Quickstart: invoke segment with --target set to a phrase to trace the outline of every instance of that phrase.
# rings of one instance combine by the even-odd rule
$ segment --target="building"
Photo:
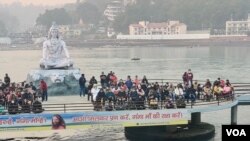
[[[182,34],[186,34],[187,30],[187,26],[183,23],[178,22],[180,21],[171,21],[159,23],[151,23],[147,21],[141,21],[137,24],[131,24],[129,27],[129,34],[132,35],[165,35]]]
[[[107,31],[107,36],[110,38],[115,36],[115,32],[113,28],[108,28]]]
[[[106,16],[109,21],[114,21],[116,16],[117,16],[121,13],[125,11],[124,5],[123,4],[121,0],[114,0],[116,1],[111,1],[107,6],[107,7],[104,12],[104,16]]]
[[[10,45],[11,43],[11,39],[8,37],[0,37],[0,46],[3,45]]]
[[[84,32],[89,31],[88,26],[86,25],[82,25],[76,24],[78,25],[59,25],[59,31],[61,35],[65,38],[79,37]]]
[[[123,0],[123,2],[124,6],[136,4],[136,0]]]
[[[81,18],[78,23],[79,24],[69,25],[59,25],[59,31],[62,36],[62,37],[67,38],[72,38],[79,37],[84,34],[91,32],[95,27],[95,25],[91,24],[89,24],[85,23]]]
[[[131,24],[129,27],[129,35],[125,35],[121,34],[117,35],[116,38],[122,40],[188,40],[209,39],[210,37],[210,32],[208,31],[187,31],[187,26],[183,23],[178,22],[180,21],[171,21],[159,23],[151,23],[147,21],[141,21],[137,24]]]
[[[60,34],[64,35],[68,32],[70,31],[70,25],[59,25],[59,30]]]
[[[28,44],[33,43],[32,38],[32,33],[30,32],[22,32],[20,33],[11,33],[8,35],[11,40],[11,43],[14,44]]]
[[[248,19],[246,20],[239,21],[235,21],[231,20],[232,21],[226,21],[226,35],[247,35],[250,31],[250,12],[248,15]]]
[[[36,25],[34,26],[30,29],[27,31],[32,33],[32,38],[37,38],[44,37],[48,35],[48,31],[46,27],[47,26],[40,25]]]
[[[117,16],[122,13],[125,12],[125,7],[128,5],[135,4],[136,2],[136,0],[112,0],[107,6],[104,12],[104,16],[106,16],[109,21],[114,21],[116,16]]]

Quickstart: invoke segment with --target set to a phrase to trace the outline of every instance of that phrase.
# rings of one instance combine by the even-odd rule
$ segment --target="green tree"
[[[137,22],[143,20],[152,21],[154,17],[155,18],[153,14],[154,14],[153,10],[155,5],[150,3],[151,0],[138,0],[136,5],[133,5],[126,7],[125,13],[122,13],[116,17],[114,22],[113,23],[113,28],[114,28],[116,32],[128,33],[128,27],[129,25],[135,23],[139,23]]]
[[[128,16],[127,16],[124,14],[120,14],[120,15],[116,17],[115,21],[112,23],[111,24],[111,25],[114,29],[115,31],[121,33],[126,33],[127,35],[128,31],[128,27],[131,21],[128,20]]]
[[[0,37],[3,37],[7,35],[7,30],[4,23],[1,21],[0,22]]]
[[[64,8],[59,8],[61,9],[46,10],[44,14],[40,14],[36,20],[36,24],[40,25],[44,25],[48,28],[50,27],[53,21],[54,21],[58,24],[62,24],[63,25],[67,24],[71,24],[72,22],[71,16],[68,14]]]
[[[100,11],[104,11],[105,10],[108,3],[112,1],[113,0],[87,0],[84,2],[90,3],[96,6],[99,10]]]
[[[81,19],[84,21],[82,22],[88,23],[95,24],[99,22],[101,18],[101,14],[96,6],[90,3],[86,3],[88,2],[84,3],[80,3],[77,8],[76,10],[76,14],[78,15],[79,20]]]

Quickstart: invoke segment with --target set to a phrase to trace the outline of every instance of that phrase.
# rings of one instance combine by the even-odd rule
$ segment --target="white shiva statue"
[[[43,42],[43,51],[42,58],[40,61],[40,67],[43,69],[68,69],[72,67],[73,67],[73,62],[70,58],[69,53],[67,49],[66,45],[64,41],[60,39],[59,34],[59,30],[58,26],[54,23],[53,23],[49,31],[48,37],[46,41]]]

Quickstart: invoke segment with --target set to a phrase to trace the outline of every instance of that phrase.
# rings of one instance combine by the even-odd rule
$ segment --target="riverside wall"
[[[217,38],[218,37],[212,37],[209,39],[183,39],[177,40],[179,39],[171,40],[141,40],[143,39],[137,40],[127,40],[111,39],[87,40],[83,40],[71,39],[66,41],[68,45],[76,47],[93,47],[91,46],[97,47],[102,46],[107,47],[112,46],[110,47],[129,46],[160,46],[169,47],[167,46],[176,47],[186,47],[215,46],[250,46],[250,37],[245,36],[247,37],[229,37],[225,38],[221,37]]]
[[[223,46],[227,47],[234,46],[250,46],[250,36],[244,36],[242,37],[211,37],[208,39],[184,39],[166,40],[162,39],[162,40],[133,40],[105,39],[79,39],[75,38],[69,39],[65,39],[67,46],[76,47],[122,47],[126,46],[130,47],[134,46],[141,47],[145,46],[152,47],[156,46],[163,47],[192,47],[215,46]],[[42,43],[40,44],[22,44],[4,45],[0,45],[0,50],[16,50],[35,49],[39,49],[39,51],[42,47]]]

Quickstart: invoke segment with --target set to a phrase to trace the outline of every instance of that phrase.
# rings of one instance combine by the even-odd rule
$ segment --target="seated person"
[[[94,84],[93,88],[91,90],[91,94],[93,98],[93,102],[95,102],[99,91],[99,89],[98,89],[96,84]]]
[[[117,98],[118,104],[123,105],[124,104],[124,100],[125,102],[127,97],[126,96],[126,91],[125,93],[124,89],[120,89],[120,90],[117,95]]]
[[[126,93],[124,89],[121,89],[118,93],[117,98],[125,100],[126,98]]]
[[[13,100],[16,104],[17,101],[17,98],[14,91],[11,91],[9,95],[7,95],[8,103],[11,103]]]
[[[132,101],[137,101],[138,100],[138,96],[139,96],[134,86],[133,86],[129,95],[129,96]]]
[[[174,108],[174,104],[172,100],[170,99],[172,98],[166,98],[166,108],[169,109],[170,108]]]
[[[31,109],[30,108],[31,103],[28,103],[30,102],[26,99],[23,100],[25,101],[23,101],[21,106],[22,108],[22,112],[25,113],[30,113]]]
[[[114,96],[118,96],[118,94],[120,90],[121,89],[117,86],[115,86],[112,90],[112,92],[116,95]]]
[[[115,102],[115,97],[114,93],[109,89],[111,88],[107,88],[106,97],[106,101],[107,99],[110,104],[112,101]]]
[[[17,114],[19,112],[18,109],[18,104],[13,101],[10,103],[9,102],[8,109],[8,113],[11,114]]]
[[[226,84],[223,88],[223,92],[222,93],[224,97],[229,97],[232,93],[232,89],[230,85],[228,84]]]
[[[29,89],[24,89],[24,92],[21,97],[23,103],[26,99],[26,102],[30,105],[31,105],[33,101],[33,97],[32,94],[27,90]]]
[[[182,98],[184,98],[184,94],[183,89],[181,86],[182,85],[177,85],[174,91],[174,93],[177,99]]]
[[[204,89],[203,87],[204,95],[204,99],[206,100],[210,100],[212,97],[212,91],[210,87],[208,86],[210,85],[205,85]]]
[[[5,106],[5,95],[3,93],[1,89],[0,90],[0,105]]]
[[[96,101],[101,103],[102,102],[103,107],[105,104],[105,93],[102,87],[97,94]]]
[[[34,99],[37,99],[38,98],[37,93],[37,88],[32,84],[34,83],[30,82],[30,89],[32,90],[30,90],[32,93],[34,97]]]
[[[213,88],[213,95],[217,96],[216,97],[216,99],[217,101],[220,95],[221,95],[223,90],[220,86],[220,83],[215,83],[215,84]]]
[[[39,101],[37,100],[33,102],[33,108],[32,109],[33,113],[39,113],[43,112],[42,105],[43,104]]]
[[[156,99],[157,95],[156,91],[152,88],[151,87],[148,93],[148,98],[149,100],[154,99]]]

